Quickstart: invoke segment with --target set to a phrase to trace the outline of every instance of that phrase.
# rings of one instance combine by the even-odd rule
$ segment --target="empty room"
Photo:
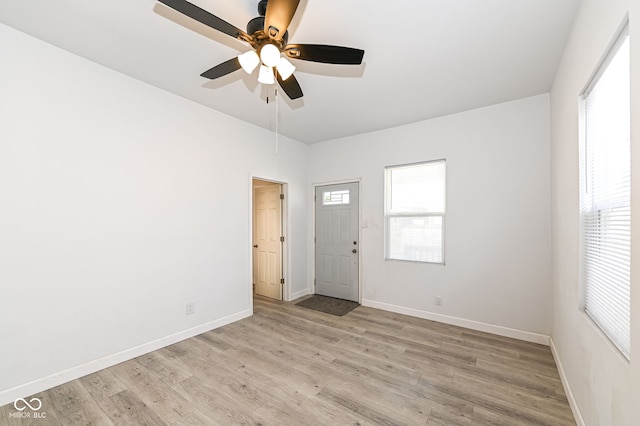
[[[631,426],[640,424],[640,225],[640,77],[640,2],[636,0],[435,0],[414,1],[260,0],[111,0],[0,0],[0,425],[312,425],[542,425]]]

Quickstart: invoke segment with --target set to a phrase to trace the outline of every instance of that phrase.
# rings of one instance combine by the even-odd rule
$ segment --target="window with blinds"
[[[444,264],[444,243],[446,176],[446,160],[438,160],[429,162],[387,167],[385,171],[385,228],[386,248],[385,259],[390,260],[397,260]]]
[[[580,190],[580,202],[582,245],[582,282],[584,290],[584,310],[628,360],[630,356],[630,264],[631,220],[630,203],[631,199],[630,134],[630,65],[628,25],[620,34],[581,97]]]

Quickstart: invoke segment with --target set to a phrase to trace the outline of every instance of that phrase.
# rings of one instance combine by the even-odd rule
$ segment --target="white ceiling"
[[[295,74],[304,92],[304,98],[291,102],[280,90],[278,105],[278,132],[307,144],[391,127],[548,92],[580,0],[398,0],[394,1],[350,0],[302,0],[289,30],[289,42],[340,45],[365,49],[364,62],[359,66],[340,66],[291,60],[298,68]],[[273,101],[273,86],[258,85],[256,75],[246,75],[242,69],[212,82],[199,76],[202,72],[249,49],[248,45],[206,27],[153,0],[0,0],[0,21],[59,47],[143,81],[258,126],[274,130],[276,119],[274,102],[265,103],[267,95]],[[195,4],[244,30],[247,22],[257,15],[257,0],[192,0]],[[48,64],[41,64],[45,73]]]

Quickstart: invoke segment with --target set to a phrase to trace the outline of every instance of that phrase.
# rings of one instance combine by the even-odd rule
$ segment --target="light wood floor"
[[[344,317],[335,317],[285,303],[256,298],[254,316],[98,372],[38,394],[47,419],[17,420],[9,415],[16,412],[12,404],[0,408],[0,424],[71,425],[232,425],[236,424],[271,425],[539,425],[575,425],[554,361],[548,347],[363,307],[359,307]]]

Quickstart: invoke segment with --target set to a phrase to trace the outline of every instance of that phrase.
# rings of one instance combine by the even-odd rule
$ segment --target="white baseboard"
[[[576,422],[578,426],[586,426],[584,419],[578,406],[570,386],[567,378],[561,361],[557,353],[557,351],[552,338],[550,338],[550,348],[558,370],[564,390]]]
[[[310,289],[306,288],[308,289],[301,290],[291,294],[290,297],[291,297],[289,301],[292,301],[310,294]]]
[[[364,299],[360,302],[364,306],[370,307],[420,318],[439,322],[494,334],[549,346],[549,337],[541,334],[514,329],[506,327],[449,316],[431,312]]]
[[[98,359],[36,380],[19,386],[0,391],[0,406],[12,403],[19,398],[24,398],[103,369],[170,345],[250,316],[254,313],[249,309],[183,331]]]

